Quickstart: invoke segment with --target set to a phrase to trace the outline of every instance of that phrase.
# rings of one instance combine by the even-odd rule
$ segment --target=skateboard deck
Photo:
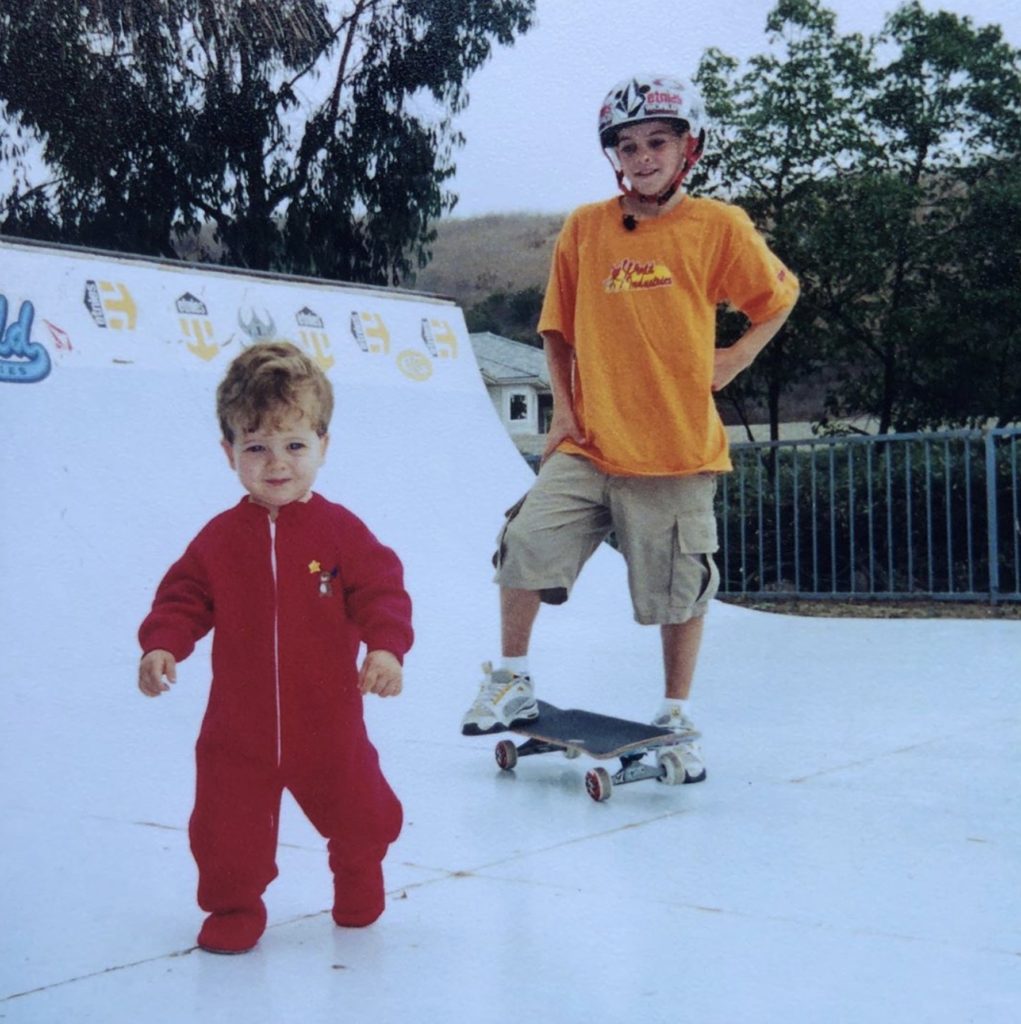
[[[586,774],[586,788],[590,796],[600,802],[609,798],[614,785],[654,779],[671,784],[684,783],[685,772],[679,758],[669,749],[682,741],[697,738],[697,733],[681,736],[650,725],[577,709],[563,709],[538,700],[539,715],[536,719],[511,726],[508,731],[527,738],[521,744],[505,739],[497,744],[495,754],[498,765],[503,771],[512,771],[521,757],[559,751],[571,758],[584,754],[600,760],[621,758],[621,769],[612,775],[603,768],[597,768]],[[645,755],[653,752],[657,755],[655,764],[644,762]]]

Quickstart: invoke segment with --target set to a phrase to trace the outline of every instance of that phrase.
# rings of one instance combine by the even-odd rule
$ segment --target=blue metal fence
[[[901,434],[739,444],[732,446],[734,473],[721,477],[717,501],[722,543],[718,557],[722,580],[721,594],[818,598],[926,598],[964,600],[1021,600],[1021,484],[1019,480],[1019,428],[920,434]]]

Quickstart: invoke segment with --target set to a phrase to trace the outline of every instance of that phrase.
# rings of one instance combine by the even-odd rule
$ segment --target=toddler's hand
[[[143,656],[139,667],[138,686],[142,693],[149,697],[156,697],[170,689],[170,684],[176,683],[176,660],[170,652],[158,649],[149,652]]]
[[[390,652],[382,650],[369,651],[362,665],[359,676],[359,689],[364,694],[375,694],[381,697],[397,696],[401,693],[403,686],[403,676],[402,667],[398,659]]]

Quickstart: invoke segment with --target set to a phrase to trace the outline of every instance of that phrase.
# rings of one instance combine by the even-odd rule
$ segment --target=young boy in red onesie
[[[371,924],[384,910],[382,859],[403,825],[401,805],[384,777],[363,721],[362,695],[396,696],[402,689],[402,659],[412,644],[411,607],[399,559],[352,513],[311,490],[326,454],[333,403],[331,386],[319,367],[291,343],[253,345],[234,360],[217,392],[217,411],[228,461],[248,494],[205,526],[165,576],[138,634],[143,651],[138,682],[143,695],[158,696],[176,680],[176,663],[189,655],[200,638],[213,629],[211,691],[196,748],[197,784],[189,835],[199,874],[198,903],[208,914],[197,940],[209,952],[236,953],[253,948],[267,925],[262,893],[276,875],[275,855],[281,793],[286,787],[327,842],[334,879],[333,918],[339,926],[359,927]],[[368,649],[359,671],[357,659],[362,642]]]

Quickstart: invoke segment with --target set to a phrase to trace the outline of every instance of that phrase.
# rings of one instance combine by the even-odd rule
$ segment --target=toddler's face
[[[317,436],[308,417],[299,409],[288,409],[275,416],[269,416],[253,431],[237,431],[234,443],[222,442],[230,464],[237,473],[242,484],[255,502],[270,510],[274,518],[279,508],[292,502],[308,500],[319,469],[324,464],[329,438]]]

